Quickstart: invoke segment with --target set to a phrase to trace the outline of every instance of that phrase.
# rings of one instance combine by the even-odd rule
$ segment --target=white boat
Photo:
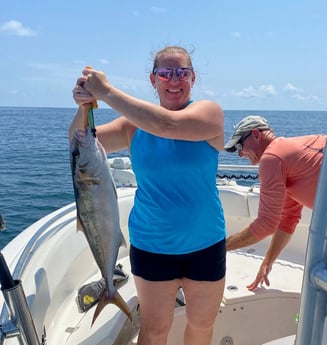
[[[132,323],[116,305],[107,305],[91,328],[94,307],[82,313],[76,299],[82,285],[99,280],[101,276],[83,233],[76,231],[76,214],[75,203],[71,203],[39,220],[22,232],[2,250],[2,254],[14,279],[15,287],[7,289],[2,288],[3,293],[0,297],[1,315],[0,344],[11,345],[23,344],[72,345],[131,345],[136,344],[140,320],[138,312],[138,300],[129,264],[128,249],[121,247],[117,262],[128,276],[125,283],[118,290],[132,311]],[[273,267],[270,277],[271,287],[259,287],[253,292],[247,290],[246,285],[254,280],[270,239],[245,249],[227,253],[227,266],[226,285],[220,311],[217,317],[213,337],[212,345],[231,345],[294,344],[298,328],[306,247],[312,213],[310,209],[304,209],[302,220],[291,241]],[[218,179],[217,183],[224,208],[228,235],[240,231],[256,217],[260,190],[258,186],[242,186],[233,181]],[[134,176],[126,158],[117,158],[110,163],[117,187],[121,226],[128,243],[127,221],[136,189]],[[182,291],[178,291],[174,322],[169,336],[168,345],[183,344],[183,334],[185,323],[185,309]],[[310,345],[327,345],[326,323],[323,323],[321,341]],[[324,282],[323,274],[320,274],[320,282]],[[298,345],[309,345],[309,343],[300,343],[297,338]],[[229,170],[233,167],[219,167]],[[241,170],[245,167],[234,167]],[[324,223],[326,228],[326,217]]]

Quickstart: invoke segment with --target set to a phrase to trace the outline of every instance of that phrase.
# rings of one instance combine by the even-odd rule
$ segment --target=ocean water
[[[68,128],[76,110],[72,108],[40,108],[0,107],[0,200],[0,212],[6,223],[6,229],[0,233],[0,249],[27,227],[42,217],[53,211],[74,201],[72,182],[69,158],[69,145],[67,135]],[[313,133],[327,133],[327,111],[241,111],[225,110],[225,132],[226,140],[231,134],[234,125],[245,116],[253,114],[259,114],[267,118],[275,132],[279,136],[295,136]],[[115,118],[119,115],[111,109],[96,109],[95,114],[95,124],[101,124]],[[237,154],[229,154],[223,151],[220,155],[220,164],[248,164],[248,160],[238,158]],[[127,155],[126,150],[117,154]]]

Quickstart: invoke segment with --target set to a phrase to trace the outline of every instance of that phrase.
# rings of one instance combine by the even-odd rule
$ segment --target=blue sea
[[[76,110],[72,108],[46,108],[0,107],[0,145],[1,149],[0,160],[0,212],[6,223],[6,229],[0,233],[0,249],[27,227],[42,217],[53,211],[74,201],[69,158],[69,147],[67,135],[68,128]],[[327,133],[327,111],[248,111],[225,110],[225,132],[226,140],[231,134],[234,125],[245,116],[253,114],[259,114],[267,118],[275,132],[279,136],[296,136],[314,133]],[[95,123],[100,124],[112,120],[119,115],[110,108],[95,110]],[[220,155],[220,164],[248,164],[247,160],[238,158],[237,154],[229,154],[223,151]],[[119,153],[127,155],[126,150]]]

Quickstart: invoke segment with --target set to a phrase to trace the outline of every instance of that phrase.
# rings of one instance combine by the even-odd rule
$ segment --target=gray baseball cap
[[[269,123],[268,122],[264,117],[256,115],[250,115],[241,120],[241,121],[234,126],[234,131],[231,137],[224,147],[224,149],[228,152],[235,152],[236,150],[235,146],[241,139],[244,135],[245,134],[249,133],[251,130],[256,128],[260,130],[265,130],[270,129]]]

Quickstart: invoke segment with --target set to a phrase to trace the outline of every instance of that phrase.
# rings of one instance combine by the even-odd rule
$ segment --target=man
[[[224,148],[228,153],[238,151],[238,156],[247,158],[253,165],[259,164],[260,198],[257,218],[248,226],[238,233],[227,238],[227,251],[249,246],[273,234],[270,244],[255,280],[247,288],[252,291],[260,284],[270,285],[268,275],[272,269],[272,265],[289,241],[300,219],[303,206],[313,208],[316,190],[327,136],[318,134],[286,138],[276,136],[265,118],[258,116],[248,116],[237,124],[231,137]]]

